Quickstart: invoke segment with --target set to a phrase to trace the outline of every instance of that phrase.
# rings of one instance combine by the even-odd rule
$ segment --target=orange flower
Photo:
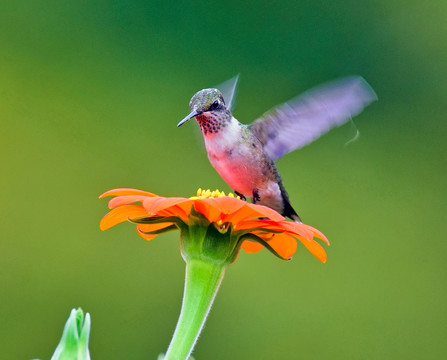
[[[227,196],[222,192],[198,189],[197,196],[191,198],[175,197],[163,197],[144,191],[133,189],[122,188],[108,191],[99,197],[115,196],[107,204],[112,210],[104,216],[100,223],[101,230],[105,230],[117,224],[128,220],[137,224],[137,233],[148,241],[160,234],[171,230],[178,229],[182,232],[192,226],[199,225],[206,227],[211,226],[221,234],[229,233],[232,239],[236,239],[237,253],[241,246],[248,254],[259,251],[264,247],[281,258],[288,259],[295,253],[297,245],[295,238],[299,240],[314,256],[324,263],[327,258],[323,248],[314,238],[318,238],[329,244],[328,240],[320,231],[306,224],[286,221],[284,217],[272,209],[262,205],[254,204],[243,201],[231,194]]]

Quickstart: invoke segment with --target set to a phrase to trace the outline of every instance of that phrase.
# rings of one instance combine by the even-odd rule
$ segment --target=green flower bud
[[[79,309],[73,309],[65,325],[61,339],[51,359],[52,360],[90,360],[90,356],[88,348],[88,343],[89,339],[91,322],[89,313],[86,313],[84,318],[83,310]]]

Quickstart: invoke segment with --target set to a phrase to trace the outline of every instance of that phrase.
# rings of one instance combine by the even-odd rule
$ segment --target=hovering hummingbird
[[[190,101],[189,106],[191,111],[183,120],[178,123],[177,128],[194,116],[201,129],[210,162],[219,174],[241,199],[251,198],[252,202],[265,205],[300,223],[300,218],[289,202],[289,198],[274,162],[287,153],[311,143],[332,128],[343,124],[362,111],[364,107],[377,99],[376,94],[362,77],[346,77],[319,86],[269,111],[249,125],[242,124],[233,116],[231,110],[238,76],[221,85],[222,92],[215,88],[203,89],[196,93]]]

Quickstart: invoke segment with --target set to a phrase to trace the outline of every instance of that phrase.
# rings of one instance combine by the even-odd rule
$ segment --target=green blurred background
[[[343,75],[358,74],[364,76],[376,91],[380,99],[355,120],[361,137],[349,146],[343,146],[356,132],[350,124],[331,132],[317,142],[280,160],[278,165],[295,208],[306,222],[322,230],[332,242],[326,264],[322,264],[300,245],[292,262],[284,263],[265,251],[252,255],[243,253],[227,274],[195,353],[196,359],[436,359],[447,356],[445,341],[447,333],[445,240],[446,186],[446,148],[447,2],[387,1],[229,1],[225,2],[111,1],[43,1],[21,2],[3,0],[0,5],[0,185],[2,195],[0,225],[0,357],[6,359],[51,358],[71,308],[80,306],[92,315],[91,353],[93,359],[153,359],[167,348],[179,312],[183,287],[184,263],[179,254],[178,232],[164,235],[149,243],[138,237],[132,225],[126,223],[103,233],[97,224],[107,210],[105,200],[97,200],[98,194],[115,187],[135,187],[167,196],[192,196],[198,187],[228,189],[209,164],[194,121],[176,129],[176,123],[188,113],[188,101],[195,92],[241,73],[235,116],[248,123],[268,109],[317,84]]]

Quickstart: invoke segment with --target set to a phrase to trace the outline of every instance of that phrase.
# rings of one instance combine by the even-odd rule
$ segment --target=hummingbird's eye
[[[219,103],[217,99],[216,101],[215,101],[211,104],[209,108],[210,110],[214,110],[218,108],[219,107]]]

